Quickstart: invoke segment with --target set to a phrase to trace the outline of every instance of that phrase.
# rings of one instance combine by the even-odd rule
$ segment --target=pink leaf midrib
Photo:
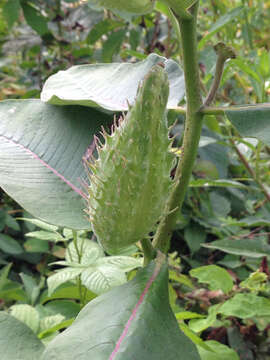
[[[135,306],[126,324],[122,333],[117,341],[114,349],[109,358],[109,360],[114,360],[120,349],[120,347],[122,343],[126,337],[129,329],[135,318],[140,306],[143,302],[151,286],[157,277],[160,271],[161,265],[162,264],[156,264],[152,275],[146,284],[146,285],[143,291],[140,296],[138,301]]]
[[[59,178],[64,182],[74,191],[82,197],[86,199],[87,198],[86,194],[82,193],[84,192],[78,188],[67,179],[55,169],[42,159],[35,153],[33,151],[26,147],[22,144],[19,143],[14,140],[9,138],[4,135],[0,135],[0,137],[1,137],[10,143],[17,146],[26,152],[35,159],[37,160],[44,166],[52,172]]]

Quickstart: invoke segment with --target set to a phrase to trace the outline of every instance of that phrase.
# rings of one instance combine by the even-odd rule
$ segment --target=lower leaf
[[[133,280],[102,295],[89,303],[79,314],[72,326],[52,340],[43,354],[42,360],[70,360],[76,358],[83,360],[93,359],[98,360],[125,360],[129,359],[150,360],[199,360],[200,358],[194,344],[179,330],[177,322],[169,305],[168,290],[168,273],[167,266],[164,260],[165,256],[160,255],[157,260],[151,262],[149,266],[139,271]]]

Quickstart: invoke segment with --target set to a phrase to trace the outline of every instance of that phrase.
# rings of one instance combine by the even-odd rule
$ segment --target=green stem
[[[81,251],[79,249],[78,245],[78,241],[77,232],[74,230],[72,230],[73,236],[73,241],[74,245],[78,258],[78,262],[81,263],[81,259],[82,255]],[[77,283],[80,299],[80,303],[83,307],[84,303],[84,298],[82,286],[81,276],[79,275],[77,278]]]
[[[156,254],[156,252],[151,243],[150,239],[143,239],[141,242],[142,250],[143,248],[144,258],[144,266],[146,266],[155,258]]]
[[[246,25],[248,41],[250,49],[252,50],[254,49],[252,35],[252,31],[248,18],[248,8],[247,10],[248,4],[245,3],[247,2],[246,0],[242,0],[242,5],[244,9],[244,17]]]
[[[270,202],[270,194],[267,189],[262,182],[259,177],[256,176],[256,173],[250,165],[247,159],[246,158],[239,149],[235,143],[234,139],[230,137],[230,141],[234,149],[237,154],[240,161],[242,162],[246,169],[257,184],[261,189],[266,199]]]
[[[153,241],[154,247],[159,249],[163,252],[167,252],[169,248],[169,244],[173,229],[177,220],[178,214],[182,207],[192,171],[193,165],[195,161],[201,133],[203,119],[203,115],[200,109],[202,105],[202,101],[200,91],[200,86],[197,49],[197,35],[196,30],[198,6],[198,1],[190,10],[192,18],[187,20],[177,17],[179,23],[181,34],[183,66],[184,70],[186,90],[187,106],[185,126],[182,155],[177,166],[175,177],[175,186],[169,198],[164,216],[159,225]]]
[[[227,59],[236,57],[234,52],[231,48],[226,46],[225,44],[220,42],[214,47],[215,51],[217,55],[217,60],[214,79],[212,85],[208,94],[204,102],[204,106],[209,106],[214,100],[218,90],[222,77],[224,66]]]

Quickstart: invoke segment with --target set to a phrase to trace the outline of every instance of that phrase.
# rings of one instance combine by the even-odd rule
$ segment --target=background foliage
[[[240,137],[236,129],[223,117],[209,115],[205,122],[197,160],[184,206],[183,216],[180,216],[172,239],[170,253],[170,302],[180,326],[199,346],[201,359],[269,359],[270,312],[269,259],[270,202],[268,197],[270,185],[270,147],[252,137]],[[152,52],[180,62],[177,35],[173,22],[162,3],[158,3],[157,10],[145,16],[129,17],[124,13],[114,14],[85,1],[1,0],[0,7],[1,56],[0,61],[0,100],[39,98],[44,83],[50,75],[74,65],[89,63],[132,62],[145,59]],[[73,258],[74,264],[59,271],[71,252],[77,253],[73,243],[74,233],[68,229],[50,226],[34,219],[1,190],[0,218],[0,307],[28,326],[46,344],[59,332],[71,324],[82,306],[97,296],[102,290],[79,271],[76,262],[78,254]],[[214,75],[216,56],[213,45],[221,41],[234,48],[238,57],[227,61],[216,103],[228,105],[269,102],[270,86],[269,27],[270,1],[250,0],[202,0],[199,18],[199,61],[202,91],[206,95]],[[103,281],[112,287],[121,284],[134,275],[133,269],[140,266],[138,256],[105,270]],[[177,153],[183,130],[183,117],[171,109],[168,116],[172,125],[178,119],[172,135],[176,135],[175,148]],[[92,238],[92,232],[80,231],[77,240]],[[84,272],[89,271],[91,264],[86,262]],[[42,344],[37,344],[36,352],[41,351]],[[94,250],[84,249],[84,256]],[[100,249],[99,259],[106,259]]]

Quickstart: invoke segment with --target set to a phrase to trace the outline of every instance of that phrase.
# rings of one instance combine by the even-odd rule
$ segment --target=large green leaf
[[[44,345],[42,343],[32,331],[30,328],[14,317],[4,312],[0,312],[0,339],[1,359],[6,360],[34,360],[39,359],[44,349]]]
[[[269,146],[270,146],[270,103],[265,103],[267,104],[247,105],[236,107],[232,107],[224,111],[226,115],[242,136],[256,137],[257,138]]]
[[[138,272],[133,280],[102,295],[89,303],[80,313],[71,327],[53,339],[43,354],[42,360],[70,360],[76,358],[83,360],[93,359],[98,360],[125,360],[129,359],[152,360],[187,360],[200,360],[194,344],[179,330],[177,322],[169,306],[168,291],[168,278],[167,267],[160,258],[153,262],[147,267]]]
[[[83,192],[83,180],[85,173],[82,159],[93,140],[93,134],[99,130],[100,126],[110,119],[108,116],[91,109],[76,106],[58,107],[43,103],[38,100],[12,100],[0,102],[0,186],[12,197],[34,216],[55,225],[77,229],[85,229],[90,227],[84,211],[86,205]]]
[[[46,81],[41,94],[41,100],[52,104],[59,105],[76,104],[93,107],[99,107],[113,111],[123,111],[128,110],[128,104],[133,104],[137,92],[138,84],[150,70],[154,64],[161,62],[165,64],[165,69],[167,70],[170,84],[170,94],[168,102],[168,108],[175,108],[184,96],[185,91],[184,82],[184,76],[182,70],[176,62],[165,58],[155,54],[150,54],[145,60],[133,64],[129,63],[96,64],[88,65],[80,65],[74,66],[65,71],[61,71],[52,76]]]

